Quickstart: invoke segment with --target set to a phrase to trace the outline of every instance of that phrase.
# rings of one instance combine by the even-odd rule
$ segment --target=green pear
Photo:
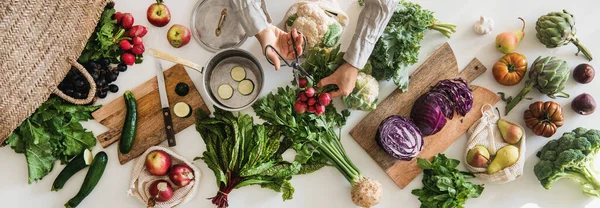
[[[498,150],[498,151],[495,157],[490,164],[487,169],[488,174],[493,174],[499,171],[516,163],[519,158],[519,149],[515,146],[511,145],[507,145]]]
[[[519,126],[518,125],[504,119],[499,119],[497,123],[498,128],[504,141],[510,144],[516,144],[520,141],[524,134],[523,129]]]
[[[477,145],[468,151],[467,156],[467,163],[472,166],[475,167],[483,167],[488,163],[490,156],[488,149],[485,146],[481,145]]]

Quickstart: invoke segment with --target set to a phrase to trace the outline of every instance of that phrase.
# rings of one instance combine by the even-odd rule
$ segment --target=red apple
[[[173,47],[178,48],[184,46],[189,43],[191,38],[191,34],[190,30],[186,27],[182,25],[176,24],[175,24],[168,30],[167,37],[167,38],[169,42]]]
[[[161,150],[154,150],[147,155],[145,163],[146,168],[152,175],[161,176],[162,176],[166,175],[171,165],[171,159],[169,155],[165,152]]]
[[[163,5],[163,0],[157,0],[156,3],[150,5],[147,10],[147,18],[149,22],[153,25],[158,27],[162,27],[166,25],[170,22],[171,17],[170,12],[168,8],[164,3]]]
[[[150,197],[156,201],[159,202],[163,202],[167,201],[172,198],[173,194],[173,190],[171,186],[167,181],[163,180],[157,180],[150,185],[149,189]]]
[[[176,185],[180,187],[182,187],[188,185],[194,178],[193,170],[188,166],[184,164],[177,164],[172,167],[169,172],[169,177],[172,182]]]

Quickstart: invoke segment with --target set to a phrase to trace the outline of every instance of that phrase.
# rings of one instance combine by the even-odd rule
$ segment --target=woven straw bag
[[[9,0],[0,2],[0,113],[0,145],[6,140],[9,134],[39,107],[53,93],[69,102],[76,104],[85,104],[91,102],[96,92],[96,86],[90,74],[76,61],[94,30],[104,8],[110,0],[79,0],[57,1],[31,0]],[[90,83],[90,91],[86,99],[75,99],[68,96],[57,89],[58,85],[64,78],[72,66],[79,70]]]
[[[134,165],[131,177],[130,188],[127,193],[128,195],[136,197],[142,204],[146,206],[151,196],[149,193],[149,186],[154,182],[158,180],[165,180],[169,182],[174,189],[172,198],[164,202],[156,202],[153,208],[166,208],[175,207],[186,203],[192,200],[197,195],[197,191],[200,183],[199,182],[201,178],[201,171],[194,165],[184,158],[167,148],[159,146],[154,146],[147,149],[136,161]],[[162,150],[171,156],[172,161],[172,165],[179,164],[187,164],[194,172],[194,178],[191,183],[186,186],[177,188],[170,180],[168,176],[155,176],[146,171],[145,164],[146,157],[152,150]]]
[[[477,145],[482,145],[488,148],[490,155],[495,155],[499,149],[509,144],[504,141],[497,126],[497,121],[500,119],[498,115],[491,105],[487,104],[482,107],[482,117],[469,128],[467,132],[468,138],[467,147],[464,154],[464,161],[467,161],[467,154],[470,149]],[[516,163],[504,169],[493,174],[487,174],[487,168],[482,168],[474,167],[465,162],[465,165],[469,171],[473,173],[478,178],[487,182],[499,184],[510,182],[520,177],[523,173],[525,159],[524,157],[526,149],[526,137],[524,134],[523,137],[515,146],[519,148],[519,158]]]

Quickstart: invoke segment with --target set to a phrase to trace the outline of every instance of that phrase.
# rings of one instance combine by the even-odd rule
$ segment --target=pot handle
[[[156,58],[176,63],[184,65],[193,69],[201,73],[203,73],[203,71],[204,67],[192,62],[173,55],[160,50],[153,48],[151,48],[147,50],[148,54]]]
[[[96,85],[94,80],[87,70],[80,64],[75,60],[69,58],[68,61],[71,65],[75,67],[86,79],[89,82],[90,88],[86,99],[76,99],[67,95],[58,89],[58,87],[55,88],[51,91],[59,97],[73,104],[77,105],[81,105],[88,104],[93,101],[94,98],[96,94]]]

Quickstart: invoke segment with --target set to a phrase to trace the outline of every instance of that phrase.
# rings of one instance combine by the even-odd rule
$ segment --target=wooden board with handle
[[[393,92],[351,130],[350,134],[357,142],[391,178],[400,188],[406,187],[422,170],[416,163],[416,158],[410,161],[403,161],[393,158],[380,148],[375,139],[379,124],[387,117],[394,114],[409,117],[413,104],[419,96],[427,92],[440,80],[461,77],[469,83],[488,70],[476,58],[471,61],[464,70],[458,73],[458,65],[453,51],[449,44],[445,43],[417,69],[411,75],[408,91],[403,93],[399,88]],[[465,117],[456,114],[453,119],[448,121],[442,130],[436,134],[424,138],[424,147],[417,157],[430,159],[445,150],[465,132],[482,114],[480,110],[483,105],[488,103],[493,105],[499,101],[499,97],[494,93],[482,87],[470,85],[474,99],[473,107]]]
[[[124,164],[142,154],[148,148],[152,146],[157,145],[166,140],[166,133],[164,127],[164,122],[158,89],[157,79],[154,77],[131,91],[136,98],[138,109],[138,122],[135,141],[132,150],[127,154],[118,153],[119,163]],[[208,112],[208,109],[199,93],[185,69],[183,65],[177,64],[165,71],[164,74],[168,99],[172,111],[175,104],[179,102],[184,102],[190,105],[194,111],[199,108]],[[96,137],[103,148],[117,142],[120,138],[121,132],[125,117],[126,112],[126,108],[123,97],[119,97],[110,103],[105,105],[96,111],[92,113],[93,118],[110,129],[108,131]],[[171,113],[173,122],[173,127],[176,133],[182,131],[195,123],[194,114],[186,118],[180,118]],[[186,83],[189,87],[189,93],[185,96],[180,96],[175,93],[175,86],[181,82]]]

